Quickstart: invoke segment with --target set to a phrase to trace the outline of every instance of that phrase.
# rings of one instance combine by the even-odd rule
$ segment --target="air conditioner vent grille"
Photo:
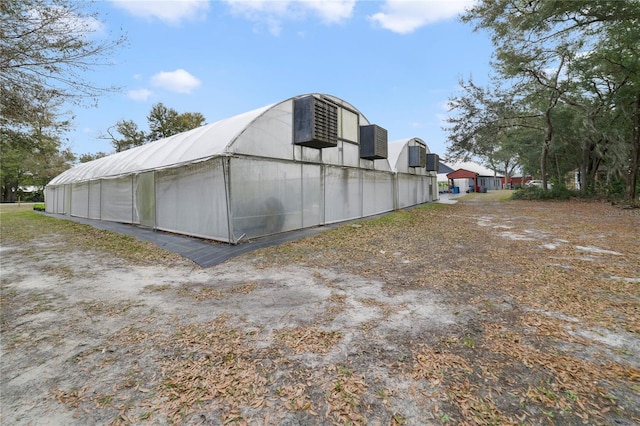
[[[365,126],[360,126],[360,157],[364,159],[374,160],[377,159],[384,159],[388,157],[388,139],[387,130],[377,125],[367,125]]]
[[[416,146],[409,146],[409,152],[408,167],[413,167],[426,168],[426,148],[420,144]]]
[[[429,153],[431,154],[427,154],[426,161],[426,170],[429,171],[438,171],[439,167],[439,155],[437,154]]]
[[[337,106],[313,96],[309,96],[294,100],[294,144],[320,149],[328,147],[333,147],[337,146],[338,131],[338,113]]]

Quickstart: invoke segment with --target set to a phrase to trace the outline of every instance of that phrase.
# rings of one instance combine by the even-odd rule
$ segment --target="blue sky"
[[[487,34],[473,32],[470,25],[460,23],[455,17],[470,1],[439,0],[388,1],[339,0],[307,1],[262,0],[258,1],[189,0],[136,1],[115,0],[96,2],[94,6],[103,22],[96,35],[125,32],[129,45],[117,50],[112,58],[113,64],[88,74],[87,78],[103,86],[114,85],[122,87],[122,92],[100,97],[97,108],[75,108],[74,131],[69,134],[68,143],[74,153],[113,152],[110,143],[98,137],[121,119],[134,120],[142,130],[148,130],[146,117],[154,103],[160,102],[180,112],[201,112],[209,123],[306,93],[317,92],[331,94],[350,102],[372,122],[387,129],[390,141],[412,137],[422,138],[432,151],[444,156],[447,146],[446,133],[442,129],[449,97],[458,90],[458,79],[472,77],[476,83],[487,84],[492,47]]]

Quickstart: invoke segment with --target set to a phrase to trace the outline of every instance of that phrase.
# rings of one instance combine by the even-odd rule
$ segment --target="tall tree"
[[[142,145],[147,142],[147,136],[144,131],[140,130],[135,122],[131,120],[119,120],[116,124],[107,130],[108,137],[103,137],[110,140],[116,152],[120,152],[134,147]],[[116,131],[120,136],[119,138],[116,134]]]
[[[76,159],[69,149],[61,148],[60,140],[55,135],[35,129],[29,132],[20,132],[6,128],[0,128],[0,202],[14,202],[19,186],[32,185],[43,188],[48,181],[71,166]]]
[[[124,43],[124,36],[114,40],[91,36],[103,28],[96,14],[87,11],[88,2],[69,0],[3,0],[0,4],[0,117],[4,125],[29,123],[34,105],[30,101],[35,96],[61,99],[77,103],[88,100],[95,102],[98,96],[115,88],[98,86],[84,77],[84,72],[109,63],[114,50]]]
[[[528,108],[540,111],[544,117],[546,135],[541,142],[540,160],[542,177],[546,178],[546,162],[551,148],[556,152],[564,147],[553,146],[555,137],[559,136],[555,120],[562,116],[555,113],[555,109],[562,104],[572,105],[585,119],[574,121],[575,132],[583,132],[581,169],[586,171],[592,165],[606,164],[609,173],[625,167],[624,174],[627,181],[626,198],[635,199],[638,182],[639,131],[633,123],[640,120],[640,112],[636,106],[640,106],[638,61],[640,50],[640,0],[594,2],[586,0],[563,1],[531,0],[480,0],[462,18],[464,22],[473,22],[477,29],[488,30],[496,47],[494,66],[498,85],[516,85],[528,80],[539,89],[533,90],[530,84],[521,87],[530,89],[529,95],[522,97]],[[615,111],[614,117],[624,129],[597,129],[595,123],[601,123]],[[624,150],[626,163],[611,154]],[[620,149],[609,149],[616,140]],[[584,180],[592,173],[581,173]]]
[[[444,129],[449,132],[450,143],[447,154],[453,158],[467,160],[471,157],[477,157],[489,164],[495,169],[502,168],[507,172],[516,164],[520,163],[518,146],[513,142],[520,140],[519,135],[528,129],[533,129],[537,131],[543,129],[542,114],[538,111],[524,109],[523,105],[528,107],[522,100],[522,91],[518,88],[507,89],[498,87],[486,88],[479,87],[471,81],[460,81],[461,93],[453,97],[449,101],[451,115],[447,118],[448,126]]]
[[[95,104],[98,96],[115,88],[98,86],[85,77],[85,72],[109,63],[116,48],[124,43],[124,37],[115,38],[96,36],[102,28],[96,14],[89,11],[90,2],[78,0],[1,0],[0,5],[0,105],[1,195],[2,201],[12,201],[17,187],[27,181],[31,184],[39,184],[61,172],[66,167],[70,167],[73,157],[68,149],[63,148],[60,137],[70,126],[68,111],[61,108],[66,104]]]
[[[120,120],[113,126],[107,130],[107,135],[101,137],[104,139],[110,140],[116,152],[122,151],[180,133],[202,126],[205,122],[205,118],[201,113],[195,112],[178,113],[175,109],[166,107],[162,103],[158,103],[153,106],[147,118],[150,131],[147,133],[139,129],[138,125],[132,120]]]
[[[149,124],[150,132],[148,135],[148,140],[153,141],[164,138],[189,130],[196,128],[204,124],[205,120],[204,116],[200,113],[191,113],[189,112],[180,114],[174,108],[168,108],[161,103],[156,103],[152,108],[147,118]]]
[[[40,181],[52,178],[67,168],[71,166],[73,158],[67,150],[63,150],[59,134],[64,133],[70,125],[69,121],[60,120],[55,112],[59,99],[50,99],[45,97],[45,100],[39,98],[31,99],[29,122],[19,126],[0,125],[0,155],[1,182],[0,200],[4,202],[14,202],[17,188],[24,185],[45,185]],[[61,159],[60,166],[54,169],[51,165],[55,159]]]
[[[93,153],[89,153],[81,154],[78,159],[80,163],[84,163],[98,159],[107,156],[108,154],[104,152],[100,151],[101,152]]]

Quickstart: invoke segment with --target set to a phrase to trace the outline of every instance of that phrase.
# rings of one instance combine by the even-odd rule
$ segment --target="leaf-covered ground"
[[[252,253],[204,271],[188,263],[155,254],[117,257],[107,241],[98,246],[75,230],[45,229],[17,238],[2,230],[2,419],[9,424],[226,424],[517,425],[640,425],[640,212],[597,202],[553,202],[501,201],[498,193],[469,195],[456,205],[433,204],[347,225],[309,238]]]

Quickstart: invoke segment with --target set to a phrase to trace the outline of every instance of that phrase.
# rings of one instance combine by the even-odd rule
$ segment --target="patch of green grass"
[[[353,370],[345,366],[339,366],[338,369],[339,373],[347,377],[349,377],[353,374]]]
[[[473,192],[457,198],[458,200],[465,201],[485,201],[489,202],[500,201],[506,201],[511,200],[513,195],[514,191],[510,190],[491,190],[485,193]]]
[[[147,292],[162,292],[166,291],[171,290],[172,286],[168,284],[156,285],[158,284],[150,284],[145,286],[144,286],[143,290]]]
[[[432,202],[415,207],[415,210],[422,211],[427,211],[431,210],[438,211],[447,209],[451,209],[451,205],[447,204]]]
[[[578,399],[578,395],[575,393],[569,390],[564,391],[569,399],[574,401]]]
[[[370,226],[400,225],[404,225],[413,223],[417,219],[414,213],[410,211],[406,210],[398,210],[381,216],[370,220],[364,221],[363,224]]]
[[[70,251],[99,251],[106,252],[129,261],[140,263],[152,263],[172,261],[178,261],[182,257],[161,249],[149,242],[143,242],[131,236],[97,229],[90,226],[63,219],[60,219],[30,210],[12,209],[3,209],[1,213],[0,244],[5,245],[21,244],[33,240],[49,240],[54,239],[58,242],[62,242],[61,248]]]
[[[147,420],[151,418],[152,414],[151,412],[144,412],[140,415],[140,419],[143,420]]]
[[[102,407],[106,407],[111,405],[113,401],[113,395],[105,395],[103,396],[98,398],[97,400],[97,404]]]
[[[394,424],[398,425],[400,425],[398,426],[407,424],[407,419],[402,414],[398,413],[394,413],[392,416],[393,420],[394,420]]]
[[[558,399],[557,395],[553,392],[550,390],[549,390],[542,386],[537,386],[537,390],[548,398],[553,401],[557,401]]]
[[[523,188],[515,191],[511,197],[511,199],[520,200],[566,200],[573,196],[579,196],[578,192],[570,190],[561,185],[557,185],[546,191],[543,188],[535,186]]]
[[[36,212],[32,210],[15,209],[8,209],[5,207],[0,213],[1,228],[0,229],[0,242],[3,244],[28,241],[38,237],[53,234],[59,231],[59,221]]]
[[[74,277],[75,275],[74,269],[66,265],[50,264],[52,265],[45,265],[40,268],[45,275],[55,275],[60,277],[63,279],[68,280]]]
[[[464,347],[472,349],[475,348],[475,344],[473,340],[470,335],[465,335],[464,342],[463,340],[463,345]]]
[[[357,229],[361,227],[396,226],[402,226],[414,224],[421,219],[420,212],[439,211],[451,208],[450,205],[438,203],[428,203],[412,208],[398,210],[384,214],[374,218],[362,220],[352,224],[345,224],[343,228]]]
[[[508,201],[512,199],[512,195],[513,195],[512,191],[505,191],[503,194],[502,192],[498,198],[499,201]]]

